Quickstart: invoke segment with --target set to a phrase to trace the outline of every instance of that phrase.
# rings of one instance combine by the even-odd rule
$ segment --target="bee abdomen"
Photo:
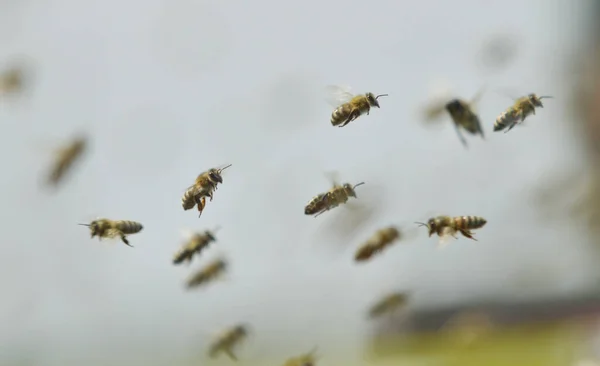
[[[125,220],[120,220],[122,221],[117,221],[115,226],[122,232],[125,234],[134,234],[139,232],[143,229],[143,225],[141,223],[133,221]]]
[[[498,116],[494,124],[493,128],[494,132],[500,131],[504,129],[509,125],[515,122],[515,116],[514,110],[510,109],[500,114],[502,115]]]
[[[344,122],[348,117],[351,111],[351,108],[349,104],[343,104],[334,110],[331,116],[331,125],[336,126]]]
[[[459,229],[477,229],[483,227],[487,222],[484,218],[476,216],[459,216],[454,219],[456,224]]]
[[[186,191],[182,197],[182,206],[184,210],[188,210],[192,209],[195,205],[196,203],[194,197],[194,193],[192,189],[190,189]]]

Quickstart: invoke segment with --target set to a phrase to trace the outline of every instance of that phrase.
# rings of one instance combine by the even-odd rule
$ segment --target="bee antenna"
[[[230,167],[233,165],[231,164],[228,165],[218,170],[220,172],[221,172],[229,167]]]
[[[537,99],[551,99],[555,97],[552,96],[541,96]]]
[[[91,225],[89,224],[78,223],[77,225],[79,225],[88,227]]]
[[[428,227],[428,225],[424,223],[420,222],[416,222],[414,223],[420,225],[418,226],[423,226]]]
[[[353,186],[353,189],[361,185],[364,185],[365,183],[366,182],[361,182]]]
[[[219,231],[221,227],[220,225],[217,225],[212,231],[213,234]]]
[[[387,94],[380,94],[382,95],[378,95],[375,97],[376,101],[379,97],[388,96],[390,95]]]

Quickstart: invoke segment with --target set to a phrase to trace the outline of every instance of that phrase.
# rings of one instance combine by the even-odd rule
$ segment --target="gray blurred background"
[[[411,307],[427,308],[496,299],[523,300],[581,296],[598,286],[598,243],[585,220],[572,220],[569,200],[547,206],[559,193],[540,193],[563,175],[579,176],[591,159],[573,122],[580,118],[572,104],[578,74],[573,65],[590,46],[584,16],[591,2],[550,0],[464,1],[210,1],[195,0],[107,2],[5,0],[0,2],[0,68],[24,59],[31,71],[31,80],[21,98],[1,100],[0,113],[3,178],[0,182],[3,241],[0,259],[0,364],[15,364],[26,356],[32,365],[100,364],[104,365],[204,363],[204,351],[215,332],[241,321],[252,325],[253,335],[238,355],[244,360],[282,359],[318,346],[321,354],[342,353],[349,360],[361,360],[362,347],[371,330],[364,311],[381,295],[401,288],[415,293]],[[478,242],[460,240],[440,251],[423,230],[416,238],[399,244],[364,266],[353,263],[353,251],[378,228],[391,224],[410,226],[435,214],[484,216],[489,223],[477,233]],[[440,85],[447,85],[455,96],[470,98],[485,84],[489,87],[478,105],[487,140],[467,135],[470,149],[463,149],[448,118],[435,129],[421,122],[421,109]],[[350,85],[356,93],[390,93],[378,109],[341,129],[329,125],[332,108],[324,102],[323,89],[327,84]],[[40,188],[40,179],[51,160],[51,149],[81,131],[89,134],[92,148],[55,195]],[[314,219],[303,215],[303,207],[311,197],[330,188],[330,171],[337,171],[342,181],[368,183],[357,189],[355,208],[343,207]],[[203,216],[181,210],[180,196],[201,170],[233,163]],[[507,94],[518,96],[532,92],[555,96],[532,118],[508,134],[492,133],[493,120],[513,102]],[[100,216],[141,221],[146,228],[130,239],[135,248],[90,239],[86,229],[76,225]],[[221,225],[217,244],[189,268],[172,266],[171,257],[181,244],[181,229],[201,230]],[[183,282],[192,270],[221,253],[232,262],[228,278],[198,291],[184,291]],[[486,47],[497,36],[510,40],[506,59]]]

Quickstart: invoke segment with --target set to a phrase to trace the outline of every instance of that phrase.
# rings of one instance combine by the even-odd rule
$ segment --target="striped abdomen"
[[[511,125],[512,125],[518,121],[518,112],[512,107],[507,110],[503,112],[500,116],[499,115],[494,123],[494,129],[493,127],[494,132],[500,131]]]
[[[195,206],[196,202],[195,198],[196,192],[196,187],[194,186],[190,186],[184,193],[182,197],[182,206],[184,210],[189,210],[191,209]]]
[[[114,221],[114,227],[118,230],[124,234],[134,234],[139,232],[143,229],[143,225],[141,223],[133,221],[125,220]]]
[[[334,127],[335,126],[339,125],[345,122],[350,117],[352,110],[352,105],[349,103],[345,103],[336,108],[333,112],[331,116],[331,123]]]
[[[482,227],[488,222],[484,218],[476,216],[460,216],[452,218],[457,229],[463,229],[468,230],[477,229]]]
[[[328,193],[322,193],[311,199],[305,207],[305,214],[308,215],[313,215],[321,211],[327,207],[327,203],[328,201],[327,197]]]

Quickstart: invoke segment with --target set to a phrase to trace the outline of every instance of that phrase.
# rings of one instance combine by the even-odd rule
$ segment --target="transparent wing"
[[[109,239],[113,239],[121,236],[121,232],[119,230],[115,229],[110,229],[105,232],[105,237]]]
[[[337,107],[341,105],[350,101],[354,96],[353,92],[349,86],[344,86],[330,85],[325,87],[325,98],[328,103],[333,107]]]
[[[435,98],[437,99],[431,101],[424,106],[422,111],[424,122],[429,123],[438,122],[441,117],[445,111],[445,106],[448,100],[440,98]]]
[[[474,110],[475,106],[476,106],[487,89],[487,85],[483,85],[476,93],[473,97],[469,103],[471,107],[472,110]]]
[[[332,185],[336,185],[336,186],[340,184],[339,176],[339,172],[335,170],[331,170],[333,171],[327,171],[323,173],[326,178]]]
[[[447,246],[453,239],[456,240],[456,230],[453,229],[449,227],[447,227],[442,230],[438,244],[438,249],[441,249]]]

